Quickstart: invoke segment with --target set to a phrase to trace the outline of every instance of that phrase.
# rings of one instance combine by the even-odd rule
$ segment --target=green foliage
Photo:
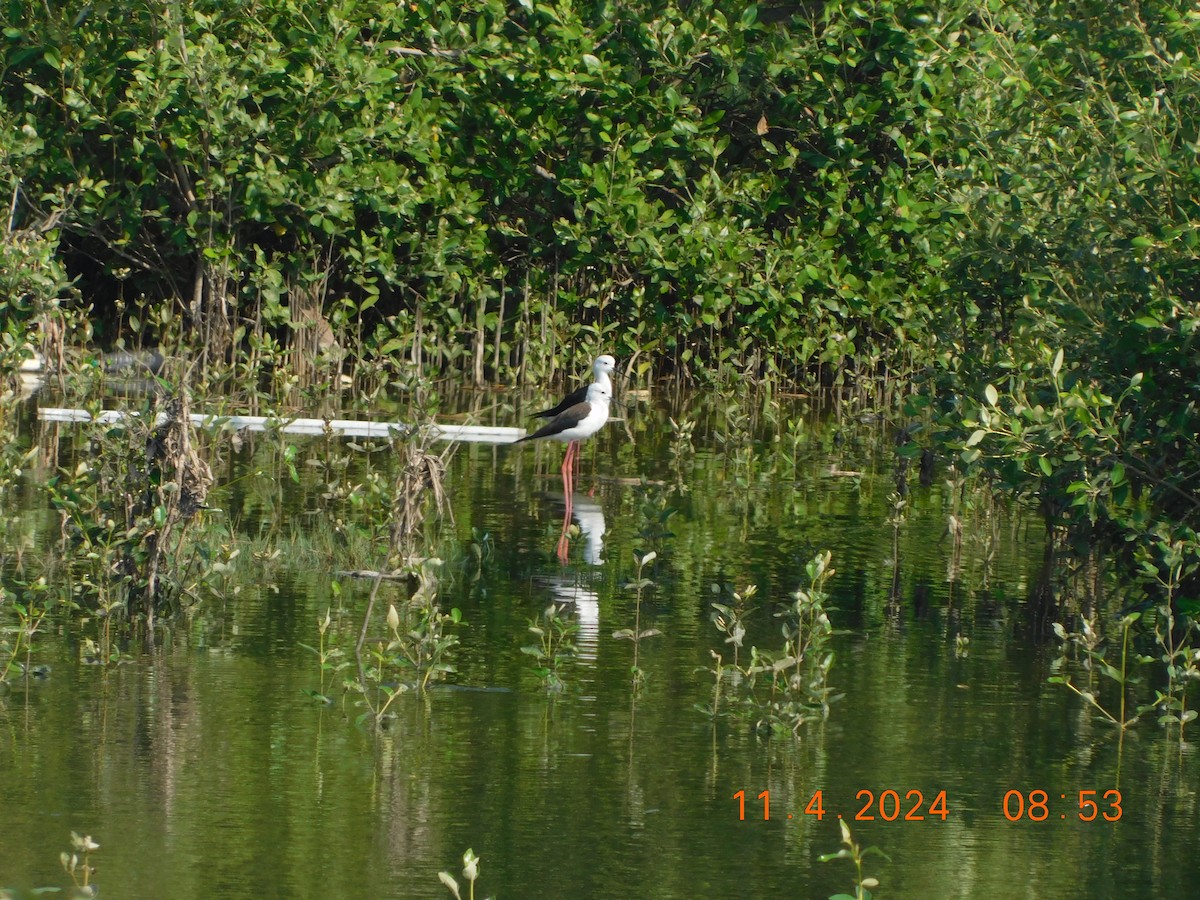
[[[24,354],[27,326],[80,288],[123,311],[140,339],[186,341],[205,364],[246,357],[241,373],[285,393],[316,363],[350,367],[363,396],[449,367],[480,381],[554,373],[564,352],[615,351],[637,376],[673,367],[698,377],[767,376],[838,385],[888,379],[921,384],[913,409],[934,419],[929,441],[959,450],[967,469],[1035,498],[1055,534],[1120,547],[1127,572],[1159,559],[1164,540],[1199,563],[1198,528],[1200,266],[1200,16],[1182,0],[1153,0],[1122,16],[1095,0],[954,1],[930,6],[877,0],[767,7],[713,0],[613,4],[255,0],[231,6],[206,0],[146,0],[125,11],[83,3],[10,5],[0,66],[0,117],[16,126],[0,134],[0,186],[9,202],[0,257],[0,355]],[[747,446],[734,459],[736,479],[749,484],[757,464]],[[676,453],[686,454],[689,432],[679,426]]]
[[[907,363],[907,331],[923,334],[940,261],[931,247],[944,216],[930,193],[934,142],[948,135],[932,94],[952,86],[954,71],[926,14],[884,1],[865,8],[839,2],[786,19],[760,20],[753,7],[710,0],[699,4],[645,3],[580,10],[566,4],[311,3],[304,0],[258,0],[235,8],[192,0],[138,4],[114,31],[109,10],[22,8],[8,30],[0,102],[41,151],[23,156],[20,175],[34,197],[71,196],[67,245],[100,261],[105,279],[186,307],[190,317],[236,343],[235,312],[246,311],[295,329],[306,291],[314,291],[355,354],[408,352],[416,363],[449,363],[481,375],[486,362],[497,375],[520,359],[542,371],[563,341],[691,364],[694,359],[789,373]],[[381,333],[359,326],[364,314],[390,326]]]
[[[848,824],[839,817],[839,824],[843,848],[834,853],[824,854],[819,857],[819,861],[826,862],[838,859],[851,859],[855,865],[856,870],[855,891],[854,895],[842,894],[831,895],[830,900],[870,900],[873,896],[870,889],[878,887],[880,881],[873,877],[864,877],[863,872],[864,861],[868,856],[879,855],[890,862],[890,857],[877,847],[863,848],[853,841],[851,830]]]
[[[480,865],[480,858],[470,848],[463,854],[463,876],[469,885],[469,892],[468,897],[473,900],[475,896],[475,883],[478,878]],[[451,892],[457,900],[462,900],[458,882],[447,872],[443,871],[438,874],[439,879]]]
[[[1104,645],[1094,623],[1084,620],[1081,634],[1070,634],[1059,622],[1054,625],[1055,633],[1063,643],[1064,655],[1053,665],[1056,671],[1062,669],[1066,660],[1066,647],[1073,644],[1084,654],[1089,683],[1082,689],[1074,684],[1070,675],[1054,675],[1048,681],[1062,684],[1099,712],[1107,721],[1121,729],[1122,733],[1136,722],[1142,715],[1153,710],[1156,704],[1147,704],[1138,707],[1132,716],[1126,716],[1127,694],[1129,687],[1141,680],[1130,674],[1131,663],[1136,662],[1144,665],[1153,661],[1151,657],[1141,655],[1131,659],[1131,635],[1133,626],[1140,618],[1140,614],[1132,613],[1123,617],[1120,624],[1122,635],[1119,668],[1109,663],[1106,658]],[[1116,713],[1112,712],[1101,703],[1096,694],[1097,689],[1092,683],[1095,671],[1099,671],[1116,686],[1119,693]]]
[[[113,618],[143,619],[151,626],[157,614],[174,612],[197,597],[192,580],[210,575],[208,541],[197,538],[205,496],[212,481],[212,473],[191,444],[192,426],[185,397],[181,395],[112,424],[95,423],[86,435],[92,451],[71,468],[62,468],[44,487],[49,500],[61,517],[66,563],[65,599],[97,613],[104,624],[104,643],[107,648]]]
[[[656,628],[642,628],[641,621],[643,594],[646,589],[654,586],[654,582],[643,574],[645,567],[655,560],[658,555],[656,551],[651,551],[643,555],[635,550],[633,554],[636,568],[635,580],[625,585],[625,590],[632,590],[635,595],[635,614],[633,628],[619,629],[613,633],[614,639],[630,641],[633,645],[633,659],[630,670],[634,687],[638,687],[644,682],[646,675],[639,663],[640,657],[640,645],[642,640],[661,635],[662,631]]]
[[[946,247],[946,290],[939,316],[943,352],[928,375],[926,400],[934,412],[939,439],[959,451],[966,470],[993,479],[998,486],[1033,497],[1058,545],[1108,547],[1126,574],[1144,578],[1150,605],[1161,605],[1167,545],[1175,547],[1191,573],[1200,559],[1200,507],[1193,489],[1200,472],[1198,392],[1200,369],[1194,346],[1200,311],[1197,287],[1200,214],[1195,138],[1200,120],[1200,19],[1188,4],[1155,1],[1126,16],[1086,0],[980,7],[943,34],[947,51],[958,58],[956,96],[943,103],[945,135],[935,193],[954,218],[954,248]],[[1176,593],[1169,604],[1182,625],[1193,620]],[[1184,575],[1185,594],[1195,590],[1195,575]]]
[[[827,647],[834,631],[826,610],[826,584],[836,571],[829,567],[831,553],[826,551],[814,557],[806,566],[809,588],[800,588],[790,596],[791,602],[774,614],[780,620],[784,646],[776,652],[751,645],[748,662],[740,664],[739,657],[746,633],[745,621],[751,610],[748,605],[757,593],[755,585],[733,594],[733,602],[728,604],[713,603],[712,622],[726,636],[725,643],[733,647],[733,663],[727,664],[722,653],[713,652],[714,693],[710,705],[698,707],[713,719],[721,714],[723,684],[727,681],[734,687],[734,711],[755,721],[755,727],[765,732],[796,735],[807,721],[828,716],[830,704],[837,699],[828,685],[828,676],[834,661],[834,653]]]
[[[360,665],[360,682],[354,687],[361,690],[377,722],[382,722],[392,702],[412,685],[423,692],[431,682],[456,671],[450,660],[450,652],[459,642],[457,637],[446,629],[461,622],[461,611],[454,607],[443,613],[437,600],[437,579],[434,571],[442,564],[438,559],[413,560],[406,568],[406,574],[417,580],[417,588],[399,610],[395,604],[389,604],[385,619],[389,638],[373,645],[370,651],[370,666],[362,667],[362,638],[357,649]],[[362,634],[365,635],[375,595],[380,582],[376,579]],[[374,685],[380,697],[372,704],[368,691],[368,685]],[[407,680],[397,684],[388,682],[391,675],[399,675]]]
[[[562,691],[564,683],[558,671],[562,664],[576,655],[575,636],[579,629],[578,623],[567,619],[562,615],[566,606],[551,602],[543,612],[540,620],[531,620],[528,630],[536,639],[536,644],[521,646],[521,652],[534,657],[537,663],[535,671],[547,691]]]
[[[56,256],[57,240],[54,235],[31,232],[0,233],[0,359],[0,378],[7,382],[24,361],[33,360],[34,350],[41,350],[39,332],[52,320],[61,321],[58,301],[71,295],[70,285],[61,262]]]
[[[71,297],[71,284],[59,254],[59,227],[69,201],[63,188],[37,185],[32,188],[25,183],[26,173],[35,170],[44,162],[47,148],[38,130],[36,117],[13,116],[0,93],[0,113],[7,125],[0,134],[0,196],[3,200],[3,217],[0,221],[0,378],[7,382],[13,371],[39,347],[38,331],[59,315],[58,303]]]
[[[326,610],[324,617],[318,621],[318,643],[316,647],[301,643],[302,648],[314,654],[318,658],[319,672],[319,689],[305,691],[309,696],[322,703],[328,703],[332,700],[326,693],[326,682],[348,666],[349,662],[344,659],[344,651],[333,643],[327,636],[332,622],[330,611]],[[335,581],[335,595],[341,592]]]
[[[10,169],[29,197],[69,199],[68,243],[99,258],[112,279],[131,279],[140,291],[184,300],[199,317],[229,303],[285,324],[303,289],[317,289],[340,331],[377,314],[392,327],[353,333],[355,352],[411,351],[416,360],[505,369],[536,336],[542,354],[569,340],[688,363],[696,358],[794,372],[828,367],[900,375],[933,359],[939,336],[988,355],[992,335],[1012,336],[1027,307],[1069,329],[1128,287],[1124,305],[1148,328],[1172,328],[1180,289],[1195,274],[1192,152],[1196,22],[1181,6],[1163,1],[1130,22],[1099,14],[1086,3],[912,5],[834,2],[763,17],[741,3],[635,3],[583,11],[566,4],[407,4],[258,0],[235,8],[195,1],[139,4],[114,32],[109,10],[22,8],[8,30],[0,102],[22,129],[12,140]]]
[[[0,98],[10,119],[22,123],[9,166],[30,197],[71,199],[66,242],[102,261],[108,278],[131,280],[138,291],[185,302],[194,318],[249,310],[289,329],[308,289],[357,355],[408,353],[414,361],[500,375],[516,364],[543,371],[564,341],[689,365],[696,360],[792,374],[913,374],[933,360],[989,359],[1022,329],[1053,345],[1120,296],[1130,327],[1101,340],[1126,344],[1141,328],[1175,330],[1182,289],[1195,274],[1194,173],[1196,21],[1181,4],[1161,2],[1128,23],[1081,2],[919,5],[833,2],[784,14],[715,0],[574,7],[568,4],[313,3],[308,0],[258,0],[235,8],[194,0],[139,4],[114,32],[105,9],[18,10],[8,31]]]
[[[1108,661],[1112,650],[1095,618],[1080,617],[1080,633],[1071,633],[1060,623],[1054,623],[1054,632],[1062,643],[1062,655],[1052,665],[1055,674],[1048,680],[1062,684],[1094,708],[1109,722],[1124,731],[1148,713],[1157,711],[1160,726],[1176,726],[1181,742],[1185,726],[1197,717],[1196,710],[1187,708],[1187,689],[1200,673],[1200,654],[1195,649],[1197,607],[1191,598],[1181,600],[1177,595],[1185,579],[1193,574],[1195,565],[1185,554],[1196,544],[1194,535],[1190,540],[1160,541],[1157,546],[1162,555],[1160,559],[1143,561],[1143,575],[1161,591],[1160,602],[1143,612],[1135,611],[1126,614],[1120,619],[1121,639],[1119,664]],[[1138,705],[1131,716],[1126,713],[1128,690],[1142,680],[1130,673],[1134,663],[1140,666],[1162,663],[1167,677],[1166,689],[1156,688],[1154,702]],[[1144,619],[1152,623],[1152,637],[1157,653],[1137,652],[1132,645],[1133,628]],[[1097,671],[1119,690],[1116,713],[1111,711],[1099,700],[1095,676]],[[1075,649],[1087,681],[1082,688],[1075,684],[1068,669],[1068,651]]]
[[[0,625],[0,684],[7,682],[14,673],[19,672],[27,678],[40,672],[31,662],[34,640],[43,623],[52,599],[45,578],[40,578],[35,583],[25,585],[20,597],[13,595],[0,585],[0,615],[10,621]]]

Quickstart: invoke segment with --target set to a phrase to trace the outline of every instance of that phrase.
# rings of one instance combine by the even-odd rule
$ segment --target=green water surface
[[[1123,740],[1062,686],[1046,682],[1059,647],[1038,625],[1050,612],[1029,601],[1043,564],[1043,533],[1035,517],[957,489],[943,460],[925,488],[912,467],[899,513],[894,422],[790,404],[739,411],[703,399],[680,404],[629,402],[584,453],[569,562],[554,557],[563,516],[558,446],[461,446],[450,460],[446,486],[452,513],[438,521],[442,604],[462,611],[448,684],[400,695],[385,729],[376,730],[343,684],[353,666],[323,680],[313,653],[319,620],[330,610],[330,640],[352,649],[371,583],[344,573],[368,564],[343,531],[328,485],[360,481],[368,470],[394,477],[394,457],[383,447],[300,439],[299,483],[291,481],[265,437],[211,448],[218,483],[208,501],[227,526],[226,550],[239,549],[224,588],[105,668],[81,658],[81,638],[98,627],[57,622],[38,636],[34,658],[49,674],[0,688],[0,884],[19,897],[70,884],[58,861],[72,830],[92,835],[101,898],[450,897],[437,872],[460,873],[468,846],[482,858],[477,898],[822,897],[854,890],[854,865],[817,859],[840,848],[839,815],[852,826],[854,840],[887,853],[866,860],[880,898],[1200,897],[1196,864],[1198,760],[1149,717]],[[737,714],[711,719],[696,709],[713,697],[712,649],[732,655],[710,618],[712,601],[757,584],[745,646],[780,647],[778,608],[804,582],[804,564],[825,548],[833,552],[831,615],[837,630],[830,684],[842,697],[794,737],[771,735]],[[554,597],[571,599],[579,655],[563,668],[564,691],[546,692],[525,653],[529,624]],[[632,645],[611,635],[634,622],[634,552],[654,551],[642,622],[663,632],[641,644],[642,688],[631,687]],[[28,490],[28,542],[52,548],[58,525]],[[1096,791],[1102,813],[1117,814],[1104,791],[1120,790],[1119,821],[1080,821],[1079,791]],[[1008,820],[1018,798],[1047,793],[1046,821]],[[695,422],[690,443],[673,439],[667,414]],[[955,559],[950,515],[963,523],[961,556]],[[40,445],[72,439],[33,424]],[[384,602],[403,601],[403,585],[385,586]],[[804,813],[819,790],[824,817]],[[496,411],[486,424],[520,423]],[[929,809],[944,791],[945,816]]]

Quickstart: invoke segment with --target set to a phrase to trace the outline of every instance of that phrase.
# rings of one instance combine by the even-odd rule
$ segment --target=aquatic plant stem
[[[1124,705],[1126,703],[1126,677],[1128,676],[1129,644],[1129,631],[1130,621],[1128,615],[1124,621],[1124,629],[1121,638],[1121,731],[1124,732]]]
[[[365,643],[369,625],[378,590],[383,579],[383,572],[379,571],[376,576],[369,595],[368,604],[364,617],[363,622],[355,648],[355,655],[360,684],[362,688],[364,698],[374,714],[375,710],[371,704],[367,690],[367,680],[362,658],[362,649]]]

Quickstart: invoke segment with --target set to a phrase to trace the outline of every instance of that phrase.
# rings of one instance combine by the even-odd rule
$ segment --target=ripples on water
[[[337,534],[309,467],[299,487],[277,473],[253,476],[271,454],[252,441],[222,470],[241,487],[215,491],[244,555],[237,595],[210,601],[160,635],[161,648],[107,670],[81,664],[73,628],[40,635],[36,653],[52,675],[0,692],[0,883],[19,890],[65,883],[57,859],[72,830],[93,834],[103,894],[130,897],[366,896],[446,897],[436,872],[458,873],[467,846],[481,856],[480,897],[823,897],[853,888],[853,865],[817,859],[839,848],[838,813],[853,820],[865,791],[948,796],[947,819],[853,821],[854,839],[888,853],[867,862],[882,897],[1186,897],[1196,829],[1197,761],[1146,721],[1125,742],[1119,775],[1125,809],[1120,823],[1078,822],[1077,792],[1117,785],[1118,746],[1113,734],[1046,675],[1055,650],[1031,639],[1023,608],[1042,558],[1040,529],[979,495],[964,509],[943,476],[921,489],[913,473],[902,521],[895,518],[893,433],[884,423],[829,422],[798,407],[741,419],[716,407],[671,411],[697,421],[691,448],[672,443],[665,413],[641,403],[584,448],[569,565],[554,558],[563,512],[557,447],[460,447],[446,480],[455,519],[442,525],[447,566],[440,599],[464,612],[451,686],[402,696],[382,734],[355,723],[360,710],[339,687],[349,668],[325,686],[336,702],[324,707],[302,693],[317,687],[316,622],[330,608],[343,646],[351,647],[368,589],[343,576],[341,596],[332,593],[333,572],[352,567],[331,539],[315,549],[304,535]],[[804,564],[823,548],[833,551],[834,687],[845,696],[796,740],[763,737],[736,716],[712,723],[693,707],[711,700],[711,649],[729,653],[708,617],[714,593],[758,585],[745,646],[780,647],[776,607],[803,583]],[[562,694],[546,694],[521,649],[530,622],[551,602],[564,602],[579,627]],[[640,647],[646,685],[630,690],[631,645],[611,635],[633,624],[634,553],[654,549],[642,624],[663,630]],[[1047,822],[1008,822],[1001,809],[1005,792],[1037,790],[1052,798]],[[963,556],[956,566],[946,522],[952,512],[965,522]],[[348,481],[374,466],[391,475],[387,452],[351,461]],[[247,561],[264,543],[284,550],[274,562]],[[827,813],[821,822],[803,810],[818,790]],[[313,455],[326,460],[338,450],[313,441]],[[771,820],[762,822],[763,791],[769,791]],[[738,791],[745,791],[746,821],[738,820]]]

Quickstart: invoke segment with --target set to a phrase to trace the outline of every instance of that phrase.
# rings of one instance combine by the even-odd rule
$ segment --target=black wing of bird
[[[515,443],[546,437],[551,437],[567,429],[575,426],[585,418],[591,410],[591,405],[585,401],[572,405],[558,414],[553,419],[531,434],[518,439]]]
[[[573,406],[586,401],[587,395],[588,385],[586,384],[581,386],[571,393],[558,404],[556,406],[534,414],[534,418],[551,418],[558,415]]]

